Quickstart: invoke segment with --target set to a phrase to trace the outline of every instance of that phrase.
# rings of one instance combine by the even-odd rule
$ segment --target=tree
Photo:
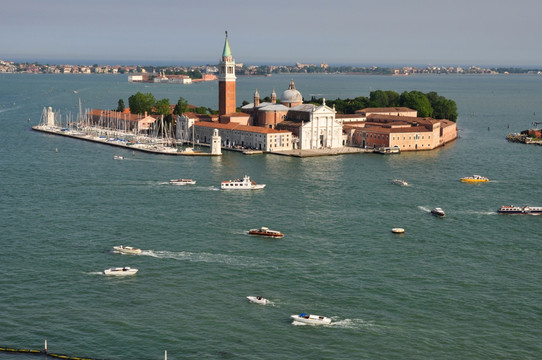
[[[425,94],[419,91],[413,91],[409,92],[405,91],[400,95],[399,100],[399,105],[402,106],[417,110],[419,117],[431,117],[433,114],[433,109],[428,99]]]
[[[180,97],[174,109],[173,113],[177,115],[180,115],[188,111],[188,102],[182,97]]]
[[[156,101],[154,97],[151,93],[144,94],[138,91],[136,94],[129,97],[129,105],[131,113],[138,114],[151,113],[154,105],[155,105]]]
[[[167,116],[171,114],[169,99],[165,99],[158,100],[155,104],[153,113],[160,115]]]
[[[125,105],[123,99],[119,99],[118,104],[117,111],[119,112],[123,112],[125,109]]]

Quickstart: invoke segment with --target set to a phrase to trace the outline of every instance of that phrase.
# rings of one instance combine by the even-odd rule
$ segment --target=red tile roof
[[[274,129],[255,126],[240,125],[240,124],[231,122],[226,124],[221,123],[209,122],[199,121],[201,122],[195,122],[195,126],[202,127],[221,129],[228,130],[237,130],[247,132],[266,134],[289,133],[289,131],[283,130],[276,130]]]

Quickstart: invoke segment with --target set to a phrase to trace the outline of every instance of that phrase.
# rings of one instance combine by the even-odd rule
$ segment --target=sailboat
[[[193,122],[192,125],[192,147],[185,147],[185,149],[180,153],[191,154],[195,153],[199,153],[202,151],[197,151],[194,149],[195,139],[194,128],[195,130],[195,122]]]

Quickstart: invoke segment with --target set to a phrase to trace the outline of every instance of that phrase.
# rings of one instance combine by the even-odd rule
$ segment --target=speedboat
[[[188,179],[181,178],[177,179],[173,179],[168,182],[172,185],[192,185],[196,184],[196,181],[191,179]]]
[[[331,323],[331,319],[327,317],[322,316],[303,313],[302,313],[298,315],[297,314],[291,315],[292,320],[293,318],[293,323],[297,322],[299,323],[303,323],[313,325],[327,325]]]
[[[542,207],[519,206],[510,205],[504,205],[506,206],[502,206],[496,211],[500,214],[518,214],[537,215],[542,214]]]
[[[403,228],[392,228],[391,232],[392,231],[394,233],[398,233],[400,234],[405,232],[405,229]]]
[[[123,160],[124,158],[123,156],[119,155],[114,155],[114,157],[112,157],[116,160]]]
[[[114,268],[106,269],[104,271],[104,275],[111,276],[124,276],[135,275],[138,271],[138,269],[127,267],[116,267],[118,268]]]
[[[393,183],[397,185],[404,186],[408,186],[408,183],[406,181],[399,179],[396,179],[392,180],[392,182]]]
[[[250,229],[249,232],[250,235],[257,235],[271,237],[282,237],[285,235],[280,232],[281,231],[271,230],[266,227],[262,227],[258,229]]]
[[[128,246],[118,245],[120,246],[115,246],[113,247],[116,252],[130,254],[139,254],[143,251],[141,249]]]
[[[439,217],[443,217],[447,214],[440,208],[438,207],[431,210],[431,214],[432,214]]]
[[[223,181],[221,184],[221,190],[255,190],[262,189],[267,185],[263,184],[257,184],[249,178],[246,174],[242,180],[239,179]]]
[[[264,298],[260,296],[247,296],[247,298],[250,302],[255,303],[261,305],[267,305],[269,302],[269,300]]]
[[[474,175],[472,176],[464,177],[460,179],[460,181],[465,182],[476,183],[485,182],[489,182],[489,179],[486,177],[479,175]]]

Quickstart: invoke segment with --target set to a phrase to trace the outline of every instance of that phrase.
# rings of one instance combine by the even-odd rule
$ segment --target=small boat
[[[400,149],[398,146],[394,146],[392,147],[383,147],[373,150],[376,152],[380,154],[386,155],[393,154],[399,154],[401,150]]]
[[[408,183],[406,181],[399,179],[396,179],[392,180],[392,182],[393,183],[397,185],[404,186],[408,186]]]
[[[489,179],[486,177],[479,175],[474,175],[472,176],[464,177],[459,180],[463,182],[476,183],[485,182],[489,182]]]
[[[246,174],[242,180],[239,179],[223,181],[221,184],[221,190],[255,190],[262,189],[267,185],[263,184],[257,184],[249,178]]]
[[[509,205],[504,205],[506,206],[502,206],[496,211],[500,214],[519,214],[534,215],[538,215],[542,214],[542,207],[519,206]]]
[[[114,268],[106,269],[104,271],[104,275],[111,276],[124,276],[135,275],[138,271],[138,269],[127,267],[116,267],[118,268]]]
[[[392,228],[391,232],[392,231],[394,233],[396,233],[401,234],[405,232],[405,229],[403,228]]]
[[[114,157],[112,157],[116,160],[123,160],[124,158],[123,156],[119,155],[114,155]]]
[[[432,214],[439,217],[443,217],[447,214],[440,208],[438,207],[431,210],[431,214]]]
[[[168,182],[172,185],[192,185],[196,184],[196,181],[191,179],[188,179],[181,178],[177,179],[173,179]]]
[[[293,322],[303,323],[313,325],[327,325],[331,323],[331,319],[327,317],[317,315],[313,315],[304,313],[302,313],[298,315],[297,314],[291,315],[291,317],[294,321]]]
[[[282,237],[285,235],[280,232],[281,231],[271,230],[266,227],[262,227],[258,229],[250,229],[249,232],[250,235],[255,235],[273,237]]]
[[[269,302],[269,300],[264,298],[260,296],[247,296],[247,298],[250,302],[262,305],[267,305]]]
[[[141,249],[128,246],[118,245],[120,246],[115,246],[113,247],[116,252],[130,254],[139,254],[143,251]]]

